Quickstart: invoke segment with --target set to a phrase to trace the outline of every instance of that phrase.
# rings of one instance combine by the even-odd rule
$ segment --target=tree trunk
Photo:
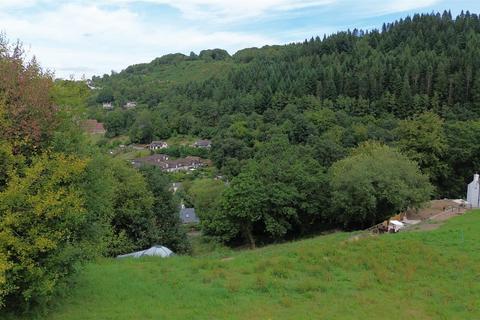
[[[244,228],[244,235],[248,243],[249,243],[250,249],[255,249],[256,247],[255,240],[253,236],[252,230],[252,226],[250,224],[246,224]]]

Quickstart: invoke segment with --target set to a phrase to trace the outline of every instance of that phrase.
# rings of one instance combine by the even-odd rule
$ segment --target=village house
[[[97,122],[97,120],[93,119],[88,119],[84,121],[83,120],[80,126],[86,132],[90,134],[105,134],[106,131],[104,127],[103,123]]]
[[[180,218],[183,224],[196,224],[200,222],[200,221],[197,215],[196,216],[195,208],[186,208],[182,202],[179,215],[180,215]]]
[[[210,148],[211,146],[211,140],[197,140],[193,145],[194,147],[199,148]]]
[[[128,110],[130,109],[134,109],[137,105],[138,104],[134,101],[128,101],[123,107]]]
[[[468,205],[472,208],[479,208],[480,206],[480,187],[479,174],[475,173],[477,174],[474,174],[473,180],[472,182],[468,184],[467,193],[467,199]]]
[[[103,109],[108,110],[112,110],[113,108],[112,102],[106,102],[102,104],[103,108]]]
[[[157,154],[146,157],[140,158],[135,159],[131,161],[132,165],[136,167],[139,167],[143,165],[153,165],[158,167],[167,172],[173,172],[194,170],[200,167],[207,165],[208,163],[207,161],[198,157],[190,156],[183,158],[172,160],[170,160],[168,155],[160,154]]]
[[[153,151],[161,149],[167,148],[168,146],[167,142],[163,141],[152,141],[149,146],[149,149]]]
[[[169,172],[174,172],[183,171],[194,170],[200,167],[205,165],[205,163],[201,158],[192,156],[187,156],[186,158],[182,158],[174,160],[165,161],[165,165],[163,166],[163,170]]]

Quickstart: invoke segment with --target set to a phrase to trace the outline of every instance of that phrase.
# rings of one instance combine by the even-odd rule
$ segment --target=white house
[[[480,189],[479,174],[474,174],[474,177],[472,182],[468,184],[467,193],[467,201],[472,208],[479,208],[480,206],[480,202],[479,204],[480,198]]]
[[[166,148],[168,147],[168,144],[164,141],[152,141],[149,146],[149,149],[153,151]]]

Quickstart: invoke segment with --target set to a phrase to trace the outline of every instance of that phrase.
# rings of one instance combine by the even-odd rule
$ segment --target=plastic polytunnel
[[[131,253],[128,254],[118,255],[117,258],[125,258],[129,257],[138,258],[146,256],[156,256],[164,258],[167,257],[174,255],[174,253],[168,248],[163,246],[157,245],[155,245],[148,249]]]

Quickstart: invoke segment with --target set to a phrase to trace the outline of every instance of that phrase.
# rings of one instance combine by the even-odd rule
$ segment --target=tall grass
[[[339,233],[307,240],[271,246],[252,251],[235,252],[225,249],[198,257],[176,257],[167,259],[149,258],[138,260],[102,260],[87,266],[67,298],[59,300],[45,319],[252,319],[480,319],[480,212],[471,212],[448,221],[441,229],[427,232],[407,232],[391,235],[373,236],[355,240],[347,233]]]

